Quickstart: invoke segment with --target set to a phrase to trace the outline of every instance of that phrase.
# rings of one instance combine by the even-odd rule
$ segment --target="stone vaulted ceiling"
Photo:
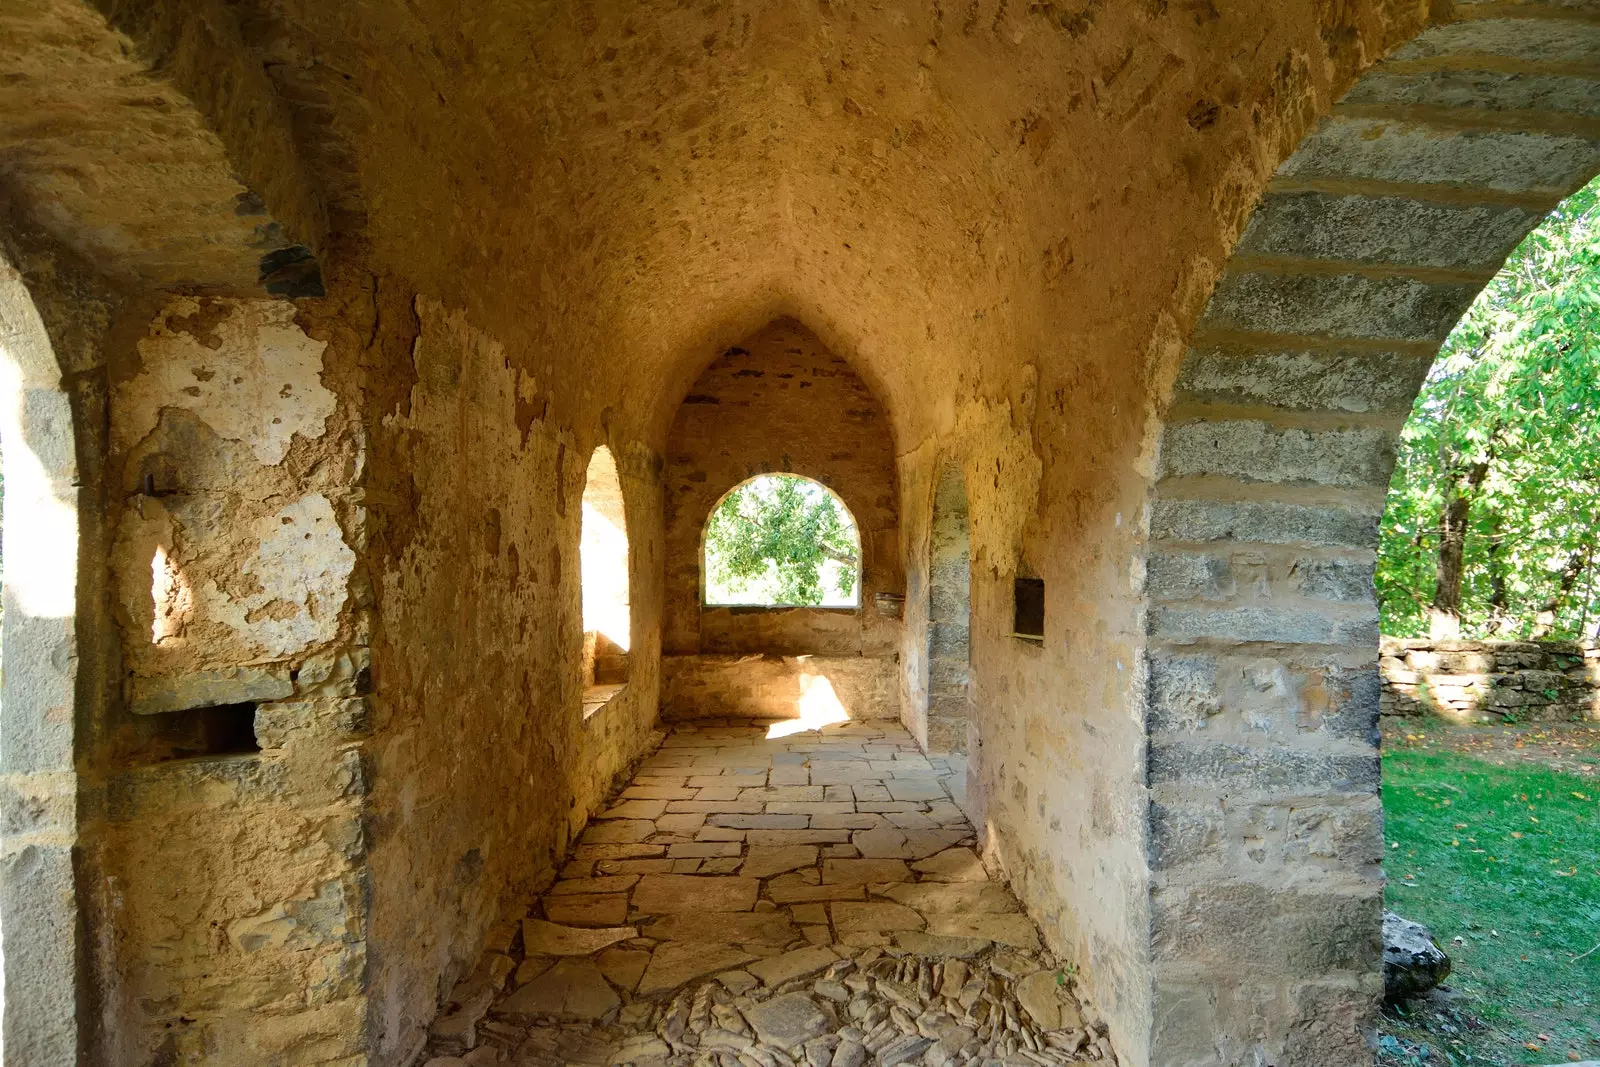
[[[891,5],[828,3],[312,3],[293,0],[151,4],[24,0],[0,44],[38,61],[0,91],[51,102],[50,122],[0,131],[14,199],[87,252],[166,283],[242,276],[244,266],[203,263],[221,248],[302,241],[470,309],[534,375],[663,432],[677,397],[716,350],[783,311],[798,315],[863,366],[904,436],[953,420],[953,400],[980,379],[1017,382],[1022,363],[1070,368],[1078,337],[1121,335],[1143,351],[1158,323],[1120,320],[1124,307],[1196,306],[1268,173],[1352,73],[1421,21],[1419,2],[1286,5],[1199,0]],[[1168,207],[1154,238],[1129,230],[1127,205],[1161,198]],[[195,219],[185,252],[181,232],[152,236],[144,218]],[[146,151],[154,182],[117,172]],[[119,160],[85,164],[60,146],[71,143]],[[572,357],[596,370],[577,383],[560,372]]]

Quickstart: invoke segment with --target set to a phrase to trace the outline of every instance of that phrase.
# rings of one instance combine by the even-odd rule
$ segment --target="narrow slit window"
[[[1022,639],[1042,642],[1044,638],[1045,606],[1045,592],[1043,579],[1018,577],[1014,581],[1014,615],[1013,636]]]
[[[625,511],[619,475],[613,456],[604,445],[597,447],[589,463],[583,496],[580,553],[584,639],[583,654],[584,713],[587,718],[626,685],[630,674],[629,549]]]

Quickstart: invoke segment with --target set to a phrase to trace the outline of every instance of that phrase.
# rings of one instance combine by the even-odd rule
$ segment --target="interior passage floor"
[[[609,809],[587,826],[561,875],[523,920],[498,930],[482,962],[454,992],[431,1031],[432,1067],[505,1063],[672,1064],[718,1067],[841,1067],[991,1063],[1029,1067],[1114,1058],[1103,1027],[1077,997],[1072,966],[1053,959],[1012,894],[978,860],[973,829],[945,786],[954,769],[924,756],[898,723],[851,722],[777,737],[787,724],[679,724]]]

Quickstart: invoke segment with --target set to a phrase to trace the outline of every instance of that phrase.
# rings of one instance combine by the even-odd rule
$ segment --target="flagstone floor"
[[[952,798],[964,783],[964,764],[928,759],[899,725],[869,720],[769,738],[770,723],[678,724],[611,807],[588,825],[561,875],[521,921],[496,930],[482,962],[453,992],[430,1032],[428,1067],[574,1063],[691,1067],[841,1067],[976,1064],[1034,1067],[1114,1058],[1105,1028],[1081,999],[1070,964],[1053,958],[1014,898],[979,862],[973,828]]]

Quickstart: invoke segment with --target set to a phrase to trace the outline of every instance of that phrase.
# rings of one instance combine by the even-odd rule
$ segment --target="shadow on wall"
[[[1380,665],[1383,688],[1380,707],[1383,715],[1420,716],[1427,712],[1457,723],[1487,723],[1600,721],[1600,647],[1593,642],[1547,641],[1489,641],[1385,638],[1381,644]]]

